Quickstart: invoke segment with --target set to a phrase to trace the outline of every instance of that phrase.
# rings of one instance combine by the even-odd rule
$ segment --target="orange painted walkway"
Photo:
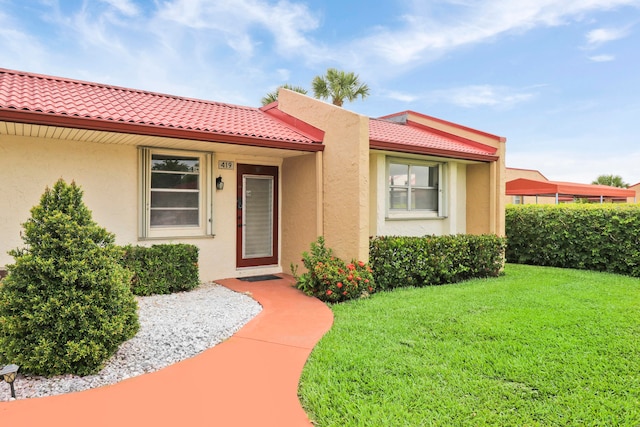
[[[283,279],[251,283],[233,279],[222,280],[217,282],[237,292],[247,292],[262,305],[263,310],[232,337],[226,341],[196,356],[158,371],[129,379],[113,385],[80,392],[41,398],[18,400],[0,403],[0,423],[4,426],[30,427],[35,426],[61,427],[86,426],[173,426],[268,427],[311,426],[309,419],[301,407],[297,395],[299,376],[313,347],[332,325],[333,317],[329,308],[319,300],[306,296],[292,287],[293,279],[283,274]]]

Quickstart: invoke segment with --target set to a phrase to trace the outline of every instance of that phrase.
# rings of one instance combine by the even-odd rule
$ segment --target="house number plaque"
[[[234,162],[232,161],[227,161],[221,160],[219,161],[218,162],[218,169],[231,170],[235,169],[234,168]]]

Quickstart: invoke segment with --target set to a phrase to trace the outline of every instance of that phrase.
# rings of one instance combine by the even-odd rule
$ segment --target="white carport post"
[[[556,205],[559,204],[559,194],[557,193],[555,193],[555,203]]]

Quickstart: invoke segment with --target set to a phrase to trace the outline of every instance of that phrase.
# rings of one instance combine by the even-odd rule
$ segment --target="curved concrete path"
[[[0,403],[0,421],[2,425],[27,427],[36,426],[60,427],[87,426],[217,426],[227,427],[262,426],[295,427],[312,425],[298,400],[297,391],[300,374],[313,347],[332,325],[333,315],[329,308],[317,299],[306,296],[293,287],[293,278],[282,274],[283,279],[258,282],[246,282],[235,279],[226,279],[217,282],[237,292],[247,292],[263,306],[263,310],[232,337],[226,341],[193,357],[158,371],[129,379],[113,385],[70,394]]]

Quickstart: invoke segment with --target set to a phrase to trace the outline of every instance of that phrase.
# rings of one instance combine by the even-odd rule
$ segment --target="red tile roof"
[[[24,122],[33,122],[39,118],[43,124],[58,124],[73,127],[107,127],[98,130],[111,130],[134,133],[163,135],[165,130],[174,130],[165,136],[188,137],[198,134],[196,139],[216,141],[223,137],[221,142],[233,142],[229,137],[236,137],[246,140],[255,140],[260,145],[269,145],[269,141],[298,145],[313,146],[314,151],[319,148],[321,140],[286,123],[261,109],[193,99],[113,86],[9,70],[0,69],[0,119],[8,120],[22,117]]]
[[[465,159],[490,161],[496,159],[496,149],[492,147],[454,135],[433,129],[429,129],[423,126],[399,123],[381,119],[370,119],[370,147],[374,148],[409,153],[426,154]]]
[[[409,116],[418,116],[433,122],[456,128],[460,130],[483,136],[499,141],[506,142],[505,138],[459,124],[421,113],[410,110],[406,110],[401,112],[395,113],[380,117],[378,118],[395,122],[402,121],[406,121]]]
[[[280,111],[275,103],[262,109],[181,97],[96,83],[10,70],[0,68],[0,120],[77,128],[220,142],[309,151],[323,150],[323,132]],[[397,152],[433,155],[455,158],[488,161],[496,160],[496,149],[458,136],[410,122],[401,123],[380,119],[370,119],[370,148]]]

